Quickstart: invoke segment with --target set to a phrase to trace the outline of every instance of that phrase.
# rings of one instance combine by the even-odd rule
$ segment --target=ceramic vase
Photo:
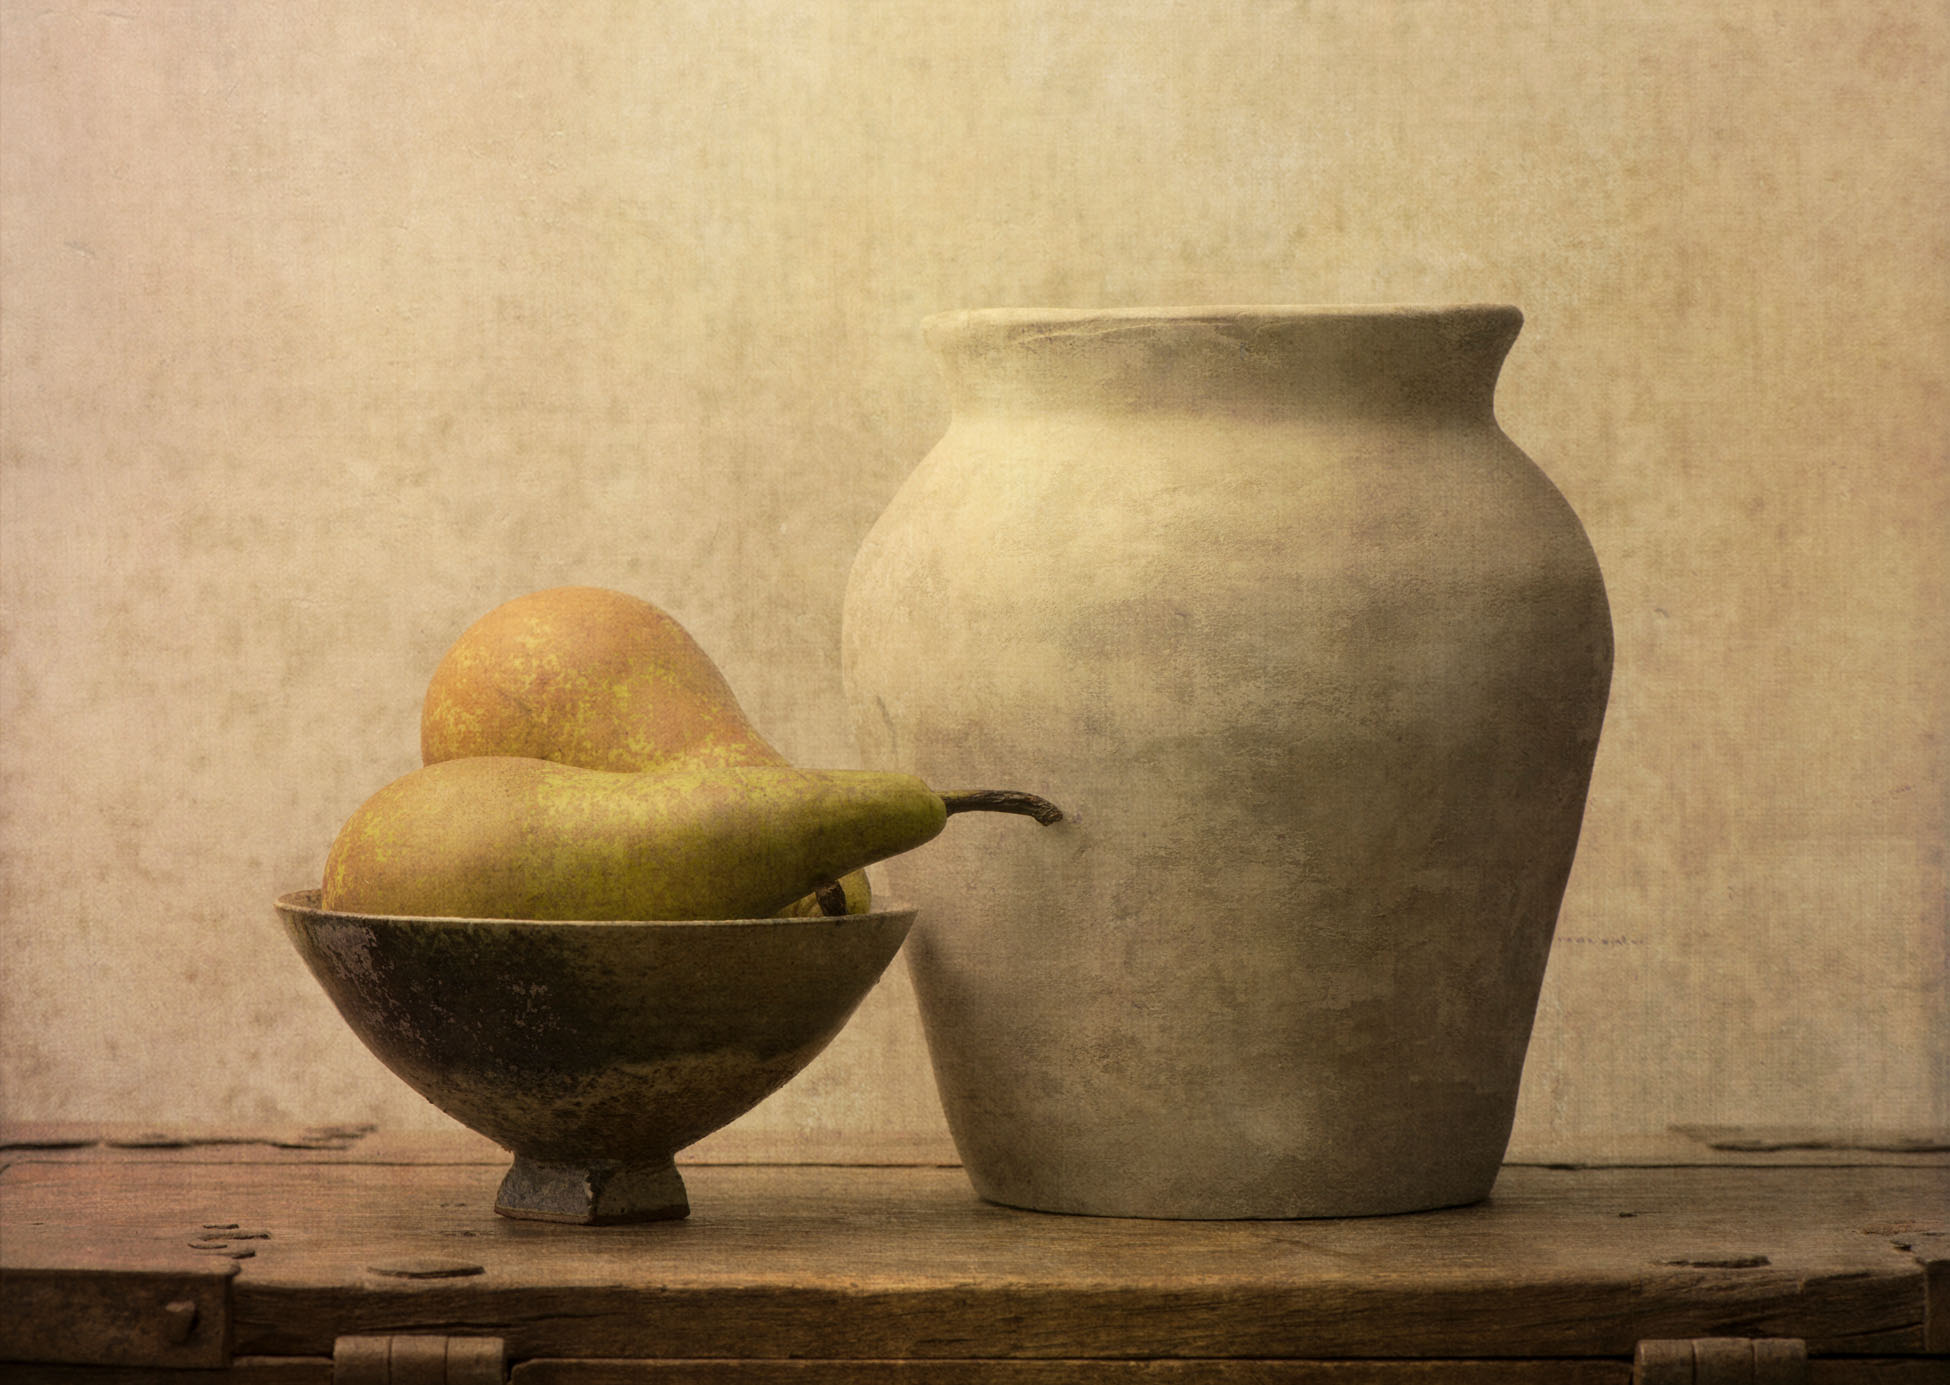
[[[843,673],[864,764],[919,774],[939,788],[1006,786],[1044,793],[1070,814],[1058,827],[964,817],[930,847],[886,864],[892,892],[921,908],[907,952],[943,1108],[975,1191],[995,1202],[1051,1211],[1172,1218],[1291,1218],[1399,1212],[1468,1203],[1488,1195],[1506,1149],[1551,934],[1572,864],[1609,686],[1612,646],[1604,584],[1586,534],[1560,492],[1497,425],[1493,389],[1523,317],[1510,306],[960,311],[924,323],[946,385],[952,421],[865,539],[845,596]]]

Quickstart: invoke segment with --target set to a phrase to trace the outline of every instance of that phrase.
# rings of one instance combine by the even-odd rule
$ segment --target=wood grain
[[[1923,1350],[1926,1251],[1950,1202],[1946,1168],[1506,1170],[1493,1199],[1476,1207],[1404,1217],[1322,1222],[1184,1223],[1053,1217],[978,1202],[958,1169],[688,1167],[695,1214],[687,1221],[640,1227],[577,1228],[505,1221],[489,1211],[500,1167],[482,1164],[274,1164],[22,1161],[0,1174],[0,1255],[7,1266],[92,1270],[177,1264],[206,1224],[261,1230],[233,1283],[234,1350],[248,1356],[327,1356],[338,1334],[417,1332],[503,1335],[512,1361],[583,1357],[932,1360],[1629,1357],[1639,1339],[1761,1335],[1804,1337],[1812,1354],[1895,1355]],[[470,1261],[483,1271],[463,1279],[413,1280],[375,1275],[370,1266],[432,1258]]]
[[[1591,1359],[1518,1360],[1192,1361],[929,1361],[925,1362],[717,1361],[605,1361],[568,1359],[525,1362],[513,1371],[510,1385],[1630,1385],[1633,1370],[1627,1362]],[[1839,1358],[1810,1362],[1807,1385],[1942,1385],[1947,1367],[1941,1362],[1914,1358]],[[45,1385],[93,1385],[89,1382],[47,1381]]]
[[[511,1385],[1629,1385],[1632,1369],[1627,1362],[1562,1359],[1545,1361],[1472,1360],[1293,1362],[1265,1361],[1010,1361],[976,1360],[911,1362],[885,1361],[695,1361],[639,1362],[549,1359],[522,1364],[512,1375]]]
[[[228,1367],[180,1372],[154,1369],[7,1363],[4,1377],[8,1385],[163,1385],[176,1380],[183,1385],[333,1385],[333,1362],[328,1358],[235,1358]]]
[[[1616,1360],[1238,1361],[925,1361],[690,1360],[646,1361],[543,1359],[516,1364],[509,1385],[1629,1385],[1631,1365]],[[8,1385],[152,1385],[174,1379],[185,1385],[331,1385],[334,1364],[329,1359],[245,1357],[225,1369],[184,1372],[49,1365],[8,1365]],[[1838,1358],[1810,1362],[1807,1385],[1941,1385],[1946,1370],[1942,1362],[1917,1358]]]
[[[37,1160],[304,1163],[480,1163],[507,1166],[510,1154],[485,1137],[459,1126],[435,1132],[376,1131],[353,1125],[242,1129],[230,1126],[169,1125],[153,1128],[107,1127],[97,1122],[0,1121],[0,1166],[23,1159]],[[709,1135],[685,1151],[687,1164],[834,1164],[866,1167],[959,1166],[948,1137],[917,1132],[774,1131],[732,1128]]]
[[[232,1126],[172,1125],[153,1128],[74,1122],[0,1120],[0,1166],[22,1159],[285,1163],[475,1163],[507,1165],[509,1154],[483,1136],[458,1126],[438,1131],[361,1130],[350,1124],[242,1129]],[[1558,1147],[1545,1143],[1513,1144],[1506,1165],[1565,1168],[1875,1166],[1950,1167],[1950,1136],[1891,1131],[1850,1132],[1791,1127],[1690,1126],[1610,1137],[1601,1149]],[[770,1131],[735,1127],[709,1135],[685,1152],[685,1164],[775,1164],[880,1167],[959,1167],[953,1146],[946,1137],[917,1132]]]

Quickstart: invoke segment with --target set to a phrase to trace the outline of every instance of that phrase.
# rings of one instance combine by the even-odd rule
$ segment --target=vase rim
[[[921,337],[934,350],[957,415],[991,411],[1073,409],[1154,412],[1181,409],[1311,415],[1352,413],[1456,417],[1460,412],[1491,420],[1494,386],[1503,358],[1521,330],[1524,314],[1511,304],[1335,304],[1086,309],[990,308],[935,314],[921,322]]]

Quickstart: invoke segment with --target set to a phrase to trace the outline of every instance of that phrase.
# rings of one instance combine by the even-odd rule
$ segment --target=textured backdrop
[[[1946,377],[1950,375],[1950,10],[1927,2],[1373,4],[1363,0],[1034,3],[337,3],[8,0],[0,8],[0,360],[5,450],[0,482],[0,1099],[8,1116],[241,1124],[362,1120],[442,1124],[353,1042],[276,930],[271,896],[313,882],[338,821],[416,759],[419,694],[447,642],[499,600],[563,581],[619,586],[670,608],[716,656],[759,726],[802,763],[852,764],[836,661],[841,590],[857,542],[946,419],[916,321],[955,306],[1498,300],[1529,314],[1503,380],[1500,417],[1582,513],[1609,579],[1619,647],[1612,710],[1528,1069],[1518,1148],[1598,1152],[1678,1120],[1921,1129],[1950,1127],[1950,1013],[1945,961]],[[899,968],[823,1060],[742,1127],[777,1152],[943,1130]]]

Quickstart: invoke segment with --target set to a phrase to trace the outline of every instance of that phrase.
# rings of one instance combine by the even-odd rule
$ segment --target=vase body
[[[1495,423],[1493,387],[1522,316],[1510,307],[969,312],[929,318],[924,330],[948,386],[953,420],[864,541],[846,592],[842,669],[864,764],[920,775],[939,788],[1010,787],[1044,793],[1070,815],[1050,829],[991,815],[958,816],[939,840],[885,865],[893,891],[921,908],[906,947],[940,1095],[970,1180],[988,1200],[1049,1211],[1183,1218],[1344,1216],[1438,1208],[1487,1196],[1505,1151],[1551,936],[1573,858],[1611,676],[1611,630],[1601,575],[1582,527],[1558,491]]]

